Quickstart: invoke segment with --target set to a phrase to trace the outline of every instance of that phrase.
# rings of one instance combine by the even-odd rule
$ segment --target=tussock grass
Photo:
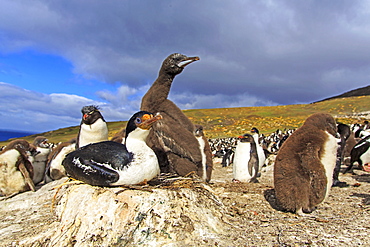
[[[184,110],[183,112],[191,119],[194,124],[200,124],[204,126],[205,133],[208,138],[217,138],[237,136],[249,132],[252,127],[257,127],[261,133],[268,134],[280,129],[294,129],[300,127],[308,116],[318,112],[326,112],[332,114],[334,117],[339,116],[336,120],[346,124],[351,124],[357,122],[362,123],[362,119],[358,117],[341,117],[355,113],[370,111],[370,96],[358,96],[360,97],[340,98],[309,104],[284,105],[278,106],[254,107],[221,108],[211,109],[202,109]],[[39,134],[47,137],[50,142],[56,143],[69,140],[76,137],[78,132],[78,125],[72,127],[64,128]],[[125,120],[118,122],[109,122],[108,126],[110,138],[125,127],[127,123]],[[22,138],[32,142],[36,135],[33,135]],[[6,145],[8,141],[0,142],[0,145]]]

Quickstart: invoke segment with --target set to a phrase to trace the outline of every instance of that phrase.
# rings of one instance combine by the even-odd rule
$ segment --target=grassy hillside
[[[206,134],[208,138],[230,137],[240,135],[246,133],[253,127],[257,127],[261,133],[271,133],[278,129],[293,128],[300,127],[306,118],[310,115],[317,112],[326,112],[331,114],[335,117],[337,117],[337,121],[348,124],[355,122],[363,122],[355,117],[344,118],[340,116],[361,112],[370,111],[370,96],[355,97],[335,99],[311,104],[258,107],[218,108],[219,109],[206,109],[184,110],[184,112],[194,123],[203,125]],[[55,130],[40,134],[46,136],[50,142],[56,142],[67,141],[77,136],[78,130],[78,126]],[[109,138],[126,126],[126,122],[108,122],[109,134]],[[22,138],[32,142],[36,135]],[[0,145],[5,145],[8,141],[4,142],[0,142]]]

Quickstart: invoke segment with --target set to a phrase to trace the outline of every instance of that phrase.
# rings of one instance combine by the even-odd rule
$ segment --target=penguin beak
[[[184,67],[183,68],[193,62],[196,61],[200,60],[200,58],[198,57],[187,57],[186,59],[178,63],[179,68],[180,67]]]
[[[161,119],[163,119],[162,114],[161,116],[158,112],[154,117],[152,114],[147,114],[143,115],[142,119],[142,123],[137,126],[141,128],[141,129],[148,130],[150,129],[153,124],[157,121]]]

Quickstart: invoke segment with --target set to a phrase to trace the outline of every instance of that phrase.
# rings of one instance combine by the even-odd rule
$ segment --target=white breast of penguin
[[[321,163],[322,163],[324,167],[327,180],[327,187],[325,199],[328,196],[330,189],[332,185],[333,173],[336,162],[336,158],[337,150],[338,146],[336,138],[327,132],[325,132],[327,136],[327,140],[324,145],[324,150],[323,154],[321,158]]]
[[[202,162],[203,174],[203,178],[205,181],[206,177],[206,155],[204,151],[205,146],[205,142],[202,136],[196,137],[197,141],[198,139],[199,144],[202,157]]]
[[[94,123],[90,125],[82,124],[81,123],[81,127],[79,139],[79,147],[81,147],[87,145],[91,143],[95,143],[105,141],[109,140],[108,139],[108,129],[106,123],[100,118]]]
[[[66,175],[65,169],[62,163],[66,155],[71,152],[75,150],[75,144],[70,144],[62,149],[58,155],[51,161],[50,166],[50,175],[53,180],[56,180],[61,178]]]
[[[9,195],[14,193],[23,191],[26,186],[26,183],[22,174],[16,167],[15,165],[17,161],[20,154],[17,150],[12,149],[0,155],[0,192],[6,195]]]
[[[128,151],[133,153],[133,161],[126,167],[122,170],[118,171],[120,179],[111,185],[130,184],[137,184],[142,182],[146,179],[148,181],[157,176],[160,172],[160,170],[157,157],[152,149],[148,147],[144,141],[133,139],[127,139],[126,144]]]
[[[253,176],[254,175],[249,173],[248,165],[251,155],[250,156],[251,148],[251,143],[245,142],[239,142],[236,147],[235,151],[233,167],[233,178],[238,180],[242,182],[249,182]]]
[[[370,163],[370,148],[368,148],[360,157],[360,158],[363,163],[363,165],[369,163]],[[364,142],[359,145],[362,145],[367,144]],[[366,142],[370,142],[370,139],[367,139]],[[356,146],[358,146],[357,144]]]

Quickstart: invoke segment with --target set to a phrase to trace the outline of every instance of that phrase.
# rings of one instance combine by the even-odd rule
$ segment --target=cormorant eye
[[[135,123],[140,124],[142,122],[141,118],[136,118],[135,121]]]

